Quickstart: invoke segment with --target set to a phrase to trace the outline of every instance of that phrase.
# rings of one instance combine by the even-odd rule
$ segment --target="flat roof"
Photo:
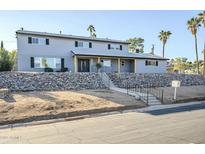
[[[169,60],[168,58],[164,58],[160,56],[155,55],[148,53],[133,53],[122,51],[101,51],[103,52],[97,51],[87,51],[89,50],[84,51],[80,51],[76,50],[77,51],[71,51],[74,55],[81,56],[98,56],[109,57],[113,57],[130,58],[143,59],[147,59],[164,60]]]
[[[54,37],[59,38],[76,39],[83,40],[93,41],[106,42],[114,43],[127,44],[131,44],[128,42],[119,40],[104,38],[95,38],[83,36],[70,35],[64,34],[51,33],[43,32],[30,31],[24,30],[17,30],[16,33],[17,34],[35,35],[40,36]]]

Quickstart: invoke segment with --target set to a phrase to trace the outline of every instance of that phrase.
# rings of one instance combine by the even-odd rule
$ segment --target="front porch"
[[[99,70],[101,72],[111,73],[109,72],[117,73],[126,73],[124,72],[132,73],[136,73],[136,59],[126,58],[120,57],[122,58],[116,57],[99,57],[77,56],[75,55],[73,59],[74,59],[74,72],[97,72],[97,69],[96,64],[101,62],[102,66]]]

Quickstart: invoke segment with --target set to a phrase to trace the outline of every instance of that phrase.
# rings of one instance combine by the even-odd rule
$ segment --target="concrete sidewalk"
[[[143,108],[134,110],[132,111],[143,112],[153,111],[156,110],[167,109],[186,106],[194,105],[205,104],[205,101],[198,101],[200,102],[195,102],[183,103],[175,104],[161,105],[150,106]]]

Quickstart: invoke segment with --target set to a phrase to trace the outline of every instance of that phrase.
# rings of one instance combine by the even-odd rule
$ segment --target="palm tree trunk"
[[[203,53],[204,55],[204,64],[203,69],[204,67],[203,75],[205,75],[205,42],[204,44],[204,49]]]
[[[165,47],[165,43],[163,43],[163,59],[164,57]]]
[[[198,75],[199,73],[199,67],[198,54],[197,41],[197,37],[195,33],[194,37],[195,35],[195,46],[196,56],[197,70]]]

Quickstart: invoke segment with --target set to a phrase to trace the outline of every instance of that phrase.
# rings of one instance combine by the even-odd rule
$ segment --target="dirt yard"
[[[176,103],[183,102],[194,101],[201,100],[205,100],[205,86],[182,86],[184,87],[177,88],[177,99]],[[175,101],[173,101],[174,93],[174,88],[172,87],[167,87],[163,88],[164,90],[164,101],[165,105],[167,103],[171,103]]]
[[[77,111],[81,111],[95,109],[115,107],[132,105],[136,105],[139,107],[145,106],[145,104],[141,102],[136,100],[134,97],[128,96],[125,94],[120,93],[108,90],[83,90],[81,91],[63,91],[47,92],[43,91],[39,92],[20,92],[11,94],[10,98],[4,99],[0,99],[0,122],[5,121],[20,119],[26,118],[34,116],[54,114],[69,112]]]

